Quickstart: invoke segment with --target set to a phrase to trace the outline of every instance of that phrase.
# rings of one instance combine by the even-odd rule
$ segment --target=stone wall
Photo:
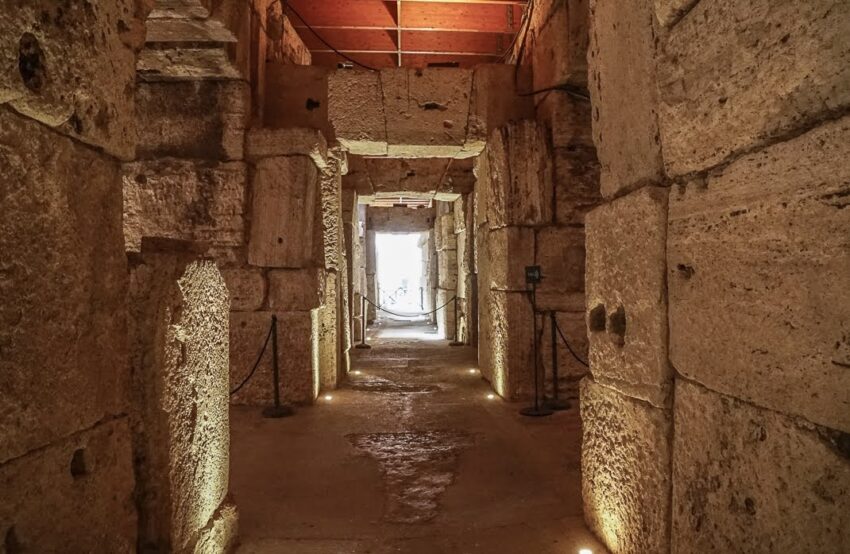
[[[127,277],[121,229],[120,160],[133,159],[135,128],[133,118],[135,59],[143,38],[144,6],[128,1],[93,4],[12,1],[5,3],[0,18],[0,110],[0,297],[0,413],[0,543],[7,552],[135,552],[136,530],[128,408],[127,333],[126,301]]]
[[[850,430],[849,317],[848,178],[850,14],[847,3],[827,0],[802,3],[785,0],[670,2],[592,0],[591,5],[590,89],[593,102],[593,137],[600,156],[603,205],[587,217],[587,312],[592,378],[585,381],[582,394],[584,503],[588,523],[613,552],[801,551],[840,552],[846,550],[850,520],[839,496],[850,490]]]
[[[132,389],[131,415],[136,486],[136,503],[139,511],[140,549],[179,552],[196,552],[199,544],[207,544],[210,552],[226,552],[235,540],[235,510],[226,499],[229,481],[229,321],[230,301],[224,281],[214,261],[191,243],[144,238],[141,253],[131,256],[129,301]]]

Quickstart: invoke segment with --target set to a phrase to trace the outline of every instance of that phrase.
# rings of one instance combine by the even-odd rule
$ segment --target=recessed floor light
[[[329,394],[327,395],[325,395],[324,398],[325,401],[331,401],[333,398],[333,396]]]
[[[494,400],[496,397],[496,395],[492,393],[488,393],[490,394],[487,394],[487,399],[492,400]]]

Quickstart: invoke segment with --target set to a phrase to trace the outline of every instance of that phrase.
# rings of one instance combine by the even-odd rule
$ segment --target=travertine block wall
[[[121,228],[120,161],[132,159],[134,148],[133,95],[136,50],[141,47],[141,24],[147,12],[132,1],[61,5],[38,1],[5,3],[0,22],[0,230],[0,297],[0,413],[0,536],[6,551],[33,552],[133,552],[136,544],[136,516],[133,501],[132,457],[127,416],[127,337],[126,304],[127,278]]]
[[[437,202],[434,230],[437,270],[436,293],[436,309],[449,303],[435,314],[439,334],[448,340],[456,340],[456,331],[455,306],[452,300],[458,296],[458,238],[455,231],[455,216],[453,203]],[[458,302],[459,311],[461,306]]]
[[[586,381],[582,401],[585,441],[583,461],[585,511],[589,524],[614,552],[799,551],[844,552],[850,520],[837,495],[850,490],[848,451],[850,390],[848,331],[850,262],[847,245],[848,141],[850,6],[836,1],[658,2],[597,0],[591,3],[590,87],[605,203],[588,217],[587,312],[593,380]],[[651,462],[630,446],[642,442],[655,445]],[[635,440],[604,438],[611,429],[629,429]],[[631,410],[605,411],[611,403],[634,406]]]
[[[586,333],[575,322],[583,310],[584,270],[583,223],[560,223],[557,216],[557,199],[552,136],[548,123],[526,120],[509,124],[493,133],[485,151],[477,160],[476,175],[478,180],[469,227],[475,229],[475,251],[470,262],[477,270],[479,361],[483,373],[501,395],[513,399],[528,397],[533,394],[534,369],[531,294],[525,279],[525,266],[540,265],[544,276],[536,297],[539,331],[550,327],[548,312],[558,313],[560,327],[581,359],[586,355]],[[577,395],[577,382],[586,371],[584,365],[573,358],[559,337],[558,383],[563,392]],[[552,374],[550,336],[546,331],[547,336],[539,351],[542,370],[549,381]],[[572,175],[562,175],[557,187],[572,187]]]
[[[139,543],[142,548],[178,552],[196,551],[200,543],[217,543],[213,551],[226,552],[235,540],[235,535],[217,533],[209,536],[217,526],[235,532],[235,510],[226,507],[229,479],[229,331],[230,301],[225,283],[215,263],[192,244],[179,241],[145,238],[142,242],[141,254],[131,256],[130,279],[130,334],[132,377],[131,415],[136,486],[136,503],[139,509]]]

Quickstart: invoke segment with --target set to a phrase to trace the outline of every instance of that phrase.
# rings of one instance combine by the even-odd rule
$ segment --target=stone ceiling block
[[[379,72],[352,70],[330,72],[328,79],[328,95],[330,119],[337,139],[344,148],[353,154],[382,156],[387,154],[387,122],[382,91],[382,76]]]

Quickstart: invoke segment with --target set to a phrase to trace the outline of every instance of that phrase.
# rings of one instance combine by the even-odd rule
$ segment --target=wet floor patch
[[[442,389],[438,385],[428,384],[410,384],[398,383],[381,377],[373,376],[366,376],[349,382],[348,388],[358,391],[388,393],[398,393],[417,394],[438,392]]]
[[[347,437],[355,447],[378,462],[385,483],[386,501],[384,519],[394,523],[424,523],[437,516],[440,496],[455,479],[460,451],[472,445],[472,438],[467,433],[450,430],[436,430],[399,433],[352,434]]]

